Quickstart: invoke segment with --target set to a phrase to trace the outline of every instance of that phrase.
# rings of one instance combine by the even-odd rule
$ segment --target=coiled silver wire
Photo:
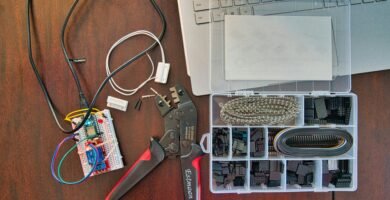
[[[297,101],[295,97],[272,97],[253,96],[249,97],[240,97],[229,101],[222,106],[220,113],[221,120],[227,124],[238,125],[271,125],[284,124],[295,119],[299,112],[299,106]]]

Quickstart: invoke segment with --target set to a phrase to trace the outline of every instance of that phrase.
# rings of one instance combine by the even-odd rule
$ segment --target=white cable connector
[[[116,109],[126,112],[128,105],[128,101],[117,98],[110,96],[108,96],[107,101],[107,107]]]
[[[113,44],[108,53],[106,57],[106,73],[108,77],[111,73],[109,63],[111,54],[114,49],[122,43],[127,40],[135,36],[142,35],[148,36],[157,42],[160,48],[162,59],[162,60],[159,64],[157,70],[156,75],[154,78],[153,76],[155,69],[154,63],[153,62],[149,54],[148,53],[146,54],[148,57],[152,67],[152,71],[148,78],[144,81],[137,87],[133,89],[125,89],[121,87],[115,82],[113,78],[110,79],[109,82],[113,89],[117,92],[121,94],[126,96],[130,96],[133,95],[147,83],[155,78],[155,82],[164,84],[167,82],[169,73],[170,64],[165,62],[165,55],[163,47],[158,37],[156,36],[152,33],[148,31],[144,30],[140,30],[128,34],[121,38]]]
[[[169,63],[165,63],[159,62],[158,65],[155,78],[155,82],[158,83],[166,84],[167,82],[170,68],[170,64]]]

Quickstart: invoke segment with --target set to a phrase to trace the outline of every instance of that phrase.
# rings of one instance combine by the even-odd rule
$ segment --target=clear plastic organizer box
[[[344,5],[330,6],[323,1],[313,0],[296,0],[294,1],[275,1],[252,3],[258,1],[239,1],[243,4],[238,7],[247,6],[253,11],[249,14],[256,15],[311,16],[330,16],[332,21],[332,50],[333,54],[332,71],[332,80],[326,81],[311,81],[309,76],[307,81],[282,81],[278,80],[268,81],[248,81],[226,80],[224,76],[224,41],[224,20],[213,21],[209,24],[210,36],[210,68],[211,83],[210,87],[213,92],[210,96],[210,132],[202,136],[201,145],[204,152],[210,154],[210,190],[214,193],[251,193],[274,192],[302,192],[355,191],[357,187],[358,130],[357,119],[357,96],[351,93],[351,61],[350,26],[350,5],[346,0]],[[284,155],[276,152],[273,146],[273,139],[278,132],[288,128],[337,128],[348,132],[353,137],[353,144],[349,151],[341,155],[329,157],[322,156],[304,157],[296,157]],[[299,112],[295,119],[283,124],[273,125],[266,124],[252,125],[243,125],[225,124],[220,115],[221,107],[230,100],[237,98],[250,96],[275,97],[294,97],[299,106]],[[313,121],[309,111],[313,109],[314,101],[319,99],[328,102],[340,101],[349,106],[346,116],[343,120]],[[334,172],[336,168],[349,174],[346,182],[342,182],[342,176],[337,183],[334,179]],[[210,1],[210,16],[214,10],[222,9],[228,15],[227,8],[221,6],[221,0],[217,7],[214,1]],[[234,170],[235,177],[225,176]],[[224,183],[226,178],[231,178],[231,184]]]
[[[225,102],[231,99],[242,97],[242,94],[235,94],[231,95],[221,94],[215,94],[210,97],[210,108],[211,112],[210,121],[210,133],[203,135],[201,143],[206,141],[207,147],[202,145],[203,151],[210,154],[210,190],[214,193],[241,193],[264,192],[303,192],[312,191],[316,192],[337,191],[355,191],[357,188],[357,151],[358,136],[357,127],[357,96],[353,94],[333,95],[319,95],[321,96],[306,94],[284,94],[283,96],[290,96],[297,99],[300,106],[300,110],[297,118],[289,123],[279,125],[245,126],[239,126],[224,124],[221,120],[219,115],[220,111],[220,103]],[[276,153],[273,148],[272,140],[275,135],[281,130],[289,128],[319,128],[324,127],[339,128],[345,130],[353,136],[353,146],[348,152],[342,155],[333,157],[292,157]],[[327,124],[323,125],[306,123],[304,112],[306,105],[314,99],[325,98],[329,99],[336,98],[343,98],[348,99],[351,103],[351,108],[350,117],[347,124]],[[242,186],[224,187],[224,185],[216,185],[215,169],[220,167],[220,163],[238,163],[244,165],[245,174],[242,176],[245,182]],[[254,179],[252,167],[263,161],[267,161],[272,162],[268,166],[276,163],[280,163],[280,184],[275,186],[258,185],[254,184],[252,179]],[[326,168],[328,161],[344,161],[348,160],[348,170],[352,177],[351,181],[348,186],[336,187],[324,183],[326,178],[324,175],[330,170]],[[289,162],[296,161],[313,161],[313,181],[309,184],[302,186],[298,184],[289,184],[288,176]],[[227,144],[227,149],[224,155],[215,155],[216,135],[218,130],[222,130],[226,132]],[[237,132],[244,132],[247,136],[244,142],[246,143],[244,153],[236,154],[234,150],[234,139]],[[263,141],[263,147],[258,155],[254,154],[253,150],[254,140],[254,132],[260,133]],[[249,96],[282,96],[279,93],[263,93],[261,94],[252,94]]]

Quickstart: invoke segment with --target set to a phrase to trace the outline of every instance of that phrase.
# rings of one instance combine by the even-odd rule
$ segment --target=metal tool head
[[[172,97],[175,104],[183,104],[188,102],[192,102],[188,94],[182,85],[177,85],[175,86],[170,88],[171,94]]]
[[[169,99],[168,101],[166,96],[163,96],[157,92],[157,91],[152,88],[149,88],[156,94],[155,101],[155,102],[162,116],[164,116],[168,113],[173,109],[171,105]]]
[[[196,108],[183,86],[179,85],[170,88],[172,98],[174,103],[177,104],[177,108],[175,108],[170,105],[170,101],[166,101],[166,96],[163,96],[153,89],[151,89],[156,95],[155,101],[158,108],[165,121],[165,131],[163,136],[159,142],[163,146],[168,157],[172,157],[189,153],[191,150],[191,145],[196,142],[196,138],[197,114]]]
[[[196,143],[197,113],[196,108],[189,95],[186,91],[182,85],[177,85],[174,87],[170,88],[171,94],[173,100],[178,106],[174,111],[176,119],[179,123],[180,133],[180,146],[181,156],[186,155],[191,152],[192,147],[191,144]]]
[[[156,94],[155,101],[156,105],[160,112],[162,117],[164,118],[165,129],[164,134],[161,138],[159,142],[164,149],[165,153],[167,157],[173,158],[179,155],[180,151],[179,140],[179,121],[174,117],[176,112],[172,112],[176,109],[170,105],[171,101],[167,100],[167,97],[160,94],[155,90],[153,88],[149,88]]]

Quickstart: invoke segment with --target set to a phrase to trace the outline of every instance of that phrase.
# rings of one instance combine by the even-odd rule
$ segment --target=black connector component
[[[311,187],[313,182],[314,182],[314,176],[315,162],[313,161],[287,161],[287,183],[291,185],[299,185],[303,187]]]
[[[221,161],[217,161],[213,162],[213,175],[216,186],[222,186],[225,188],[233,186],[236,187],[242,187],[245,185],[246,177],[246,168],[247,170],[246,162],[242,161],[233,161],[229,162]]]
[[[232,131],[232,150],[233,156],[237,157],[246,156],[247,154],[247,146],[248,130],[245,128],[233,128]]]
[[[281,186],[281,181],[282,173],[284,169],[283,163],[280,161],[275,161],[263,160],[261,161],[252,161],[251,164],[250,179],[250,183],[251,187],[258,186],[277,187]]]
[[[140,97],[134,106],[134,110],[135,109],[139,111],[141,108],[142,104],[142,100]]]
[[[229,154],[229,146],[230,136],[229,129],[227,128],[214,128],[213,131],[213,137],[212,139],[213,143],[213,147],[212,152],[213,150],[213,155],[217,157],[227,157]]]
[[[81,109],[85,108],[88,108],[89,106],[88,102],[84,94],[85,93],[81,93],[79,94],[80,102],[80,107]]]
[[[73,59],[75,58],[71,58],[68,60],[74,63],[82,63],[86,62],[86,58],[77,58]]]
[[[250,131],[250,156],[253,157],[261,157],[265,156],[265,140],[264,133],[263,129],[259,128],[252,128]]]
[[[342,188],[350,187],[352,180],[352,175],[349,170],[349,160],[337,160],[339,161],[332,160],[328,161],[326,160],[324,161],[323,162],[323,186],[327,187],[331,187]]]
[[[308,125],[312,125],[317,124],[321,125],[326,124],[336,124],[349,125],[350,121],[352,105],[352,101],[350,97],[321,97],[317,98],[307,97],[305,99],[305,109],[304,113],[305,117],[305,123]]]

